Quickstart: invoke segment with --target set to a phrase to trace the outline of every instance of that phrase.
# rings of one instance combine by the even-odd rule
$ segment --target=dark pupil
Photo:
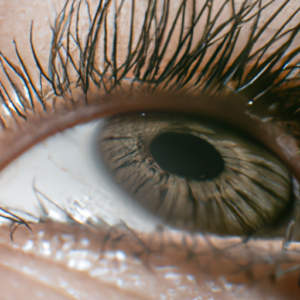
[[[224,162],[219,152],[211,144],[200,138],[190,134],[171,132],[165,132],[156,136],[150,143],[150,151],[155,161],[163,170],[188,179],[201,180],[210,179],[219,175],[224,170]]]

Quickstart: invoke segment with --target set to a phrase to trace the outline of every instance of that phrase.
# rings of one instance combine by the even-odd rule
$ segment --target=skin
[[[252,239],[245,243],[242,238],[236,237],[225,238],[192,234],[182,231],[165,230],[145,233],[132,230],[124,224],[115,227],[101,226],[95,227],[65,224],[59,224],[50,220],[30,225],[32,232],[24,226],[18,228],[13,236],[13,241],[10,240],[10,228],[4,224],[1,228],[0,251],[0,281],[1,299],[17,298],[36,299],[160,299],[235,299],[298,299],[299,292],[298,279],[299,275],[298,268],[299,257],[297,244],[293,244],[288,252],[282,249],[282,239],[268,239],[256,240]],[[28,68],[33,70],[36,66],[32,55],[28,36],[31,20],[34,20],[35,47],[42,64],[47,65],[51,35],[47,15],[52,21],[53,6],[57,12],[62,9],[63,1],[33,1],[20,1],[4,1],[0,10],[0,25],[1,31],[0,48],[3,54],[13,62],[18,63],[11,40],[16,40]],[[118,55],[119,59],[126,55],[126,43],[129,35],[121,31]],[[281,14],[282,23],[298,6],[297,1],[291,1]],[[262,16],[262,22],[277,8],[281,5],[282,1],[277,0]],[[244,27],[245,33],[239,41],[236,52],[242,47],[251,24]],[[280,20],[268,27],[265,33],[268,37],[280,24]],[[143,16],[142,4],[137,10],[136,20]],[[292,270],[282,275],[279,270],[290,269]],[[294,27],[298,22],[294,20],[288,25]],[[91,7],[95,7],[98,1],[91,1]],[[291,49],[298,46],[297,41],[291,45]],[[258,48],[265,40],[262,38],[257,45]],[[37,82],[38,78],[33,71],[33,79]],[[201,24],[199,24],[199,36],[201,36]],[[125,19],[127,7],[123,9]],[[10,140],[10,147],[15,144]],[[59,130],[64,129],[62,124]]]

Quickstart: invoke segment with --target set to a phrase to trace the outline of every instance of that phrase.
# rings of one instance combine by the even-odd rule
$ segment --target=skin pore
[[[121,222],[118,226],[110,227],[99,223],[71,224],[71,218],[66,223],[60,224],[44,218],[44,222],[30,225],[31,231],[25,226],[18,227],[10,240],[11,227],[1,227],[0,253],[0,286],[3,299],[22,297],[29,299],[298,299],[299,291],[298,281],[299,245],[292,243],[288,251],[282,248],[282,238],[246,239],[242,237],[220,237],[159,228],[154,232],[143,233],[130,228]],[[34,86],[39,87],[39,69],[52,74],[54,79],[51,86],[45,75],[42,81],[44,97],[50,104],[45,104],[46,110],[39,104],[33,91],[32,98],[36,105],[37,115],[28,110],[27,121],[18,121],[22,130],[7,117],[4,122],[10,130],[3,130],[0,139],[3,155],[1,167],[42,139],[56,132],[99,116],[105,116],[123,111],[137,111],[148,107],[128,105],[130,98],[133,102],[137,97],[131,96],[129,79],[137,74],[130,69],[122,79],[122,88],[130,95],[118,98],[112,96],[111,108],[103,99],[100,106],[95,99],[104,98],[103,85],[101,91],[91,82],[88,87],[83,75],[79,86],[70,84],[72,97],[61,90],[54,69],[50,72],[48,67],[50,46],[55,45],[49,23],[53,25],[54,13],[63,10],[64,1],[19,1],[2,1],[0,17],[2,62],[9,70],[8,64],[21,67],[12,40],[16,41],[17,48],[28,71]],[[114,1],[108,6],[107,27],[107,44],[99,43],[92,65],[102,65],[102,56],[106,44],[112,66],[109,72],[128,55],[128,44],[130,24],[128,17],[131,13],[132,3],[138,1],[124,1],[118,21],[117,51],[114,51]],[[255,49],[262,47],[276,31],[299,7],[296,1],[290,1],[282,10],[276,21],[270,24],[255,44]],[[236,57],[243,48],[255,23],[255,10],[249,14],[249,21],[244,24],[232,55]],[[298,146],[291,137],[297,130],[292,127],[290,131],[266,131],[278,134],[286,152],[275,152],[293,156]],[[135,30],[139,32],[142,26],[148,1],[144,0],[134,5]],[[258,28],[262,28],[264,23],[285,2],[276,0],[261,12]],[[217,25],[230,16],[234,2],[237,12],[244,1],[227,1],[224,11],[217,19]],[[194,28],[193,46],[202,38],[205,20],[204,16]],[[89,26],[88,15],[83,13],[80,19],[79,35],[83,40]],[[187,1],[185,30],[188,30],[190,17],[193,13],[193,1]],[[165,70],[173,52],[169,50],[163,57],[158,73]],[[170,43],[175,50],[180,34],[180,25],[175,31]],[[299,26],[299,14],[287,24],[285,31]],[[171,1],[169,20],[174,20],[178,7]],[[299,46],[299,32],[297,36],[289,46],[288,54]],[[280,40],[265,51],[266,57],[282,44]],[[211,15],[217,14],[223,2],[215,1]],[[167,111],[171,102],[163,101],[155,107]],[[79,60],[75,60],[78,50],[75,42],[70,49],[76,65]],[[78,74],[73,70],[68,72],[68,80],[73,83]],[[194,110],[193,99],[185,103],[187,113]],[[92,16],[100,1],[89,1]],[[238,80],[230,80],[225,86],[237,90],[235,85]],[[33,19],[33,45],[29,37],[31,21]],[[173,104],[168,110],[180,110],[183,106]],[[254,105],[254,110],[260,109],[258,115],[264,116],[269,114]],[[288,113],[280,122],[285,125],[290,120]],[[205,1],[199,0],[197,11],[204,5]],[[187,83],[185,89],[192,89],[193,81]],[[242,126],[241,117],[232,122]],[[4,83],[7,78],[2,71],[0,78]],[[71,105],[70,98],[78,100],[78,104]],[[171,31],[171,22],[166,25],[166,32]],[[248,92],[245,87],[241,97],[247,97]],[[297,159],[293,173],[297,179]],[[212,54],[218,44],[207,50]],[[38,63],[33,54],[33,46],[38,58]],[[16,73],[10,72],[11,78],[17,78]],[[88,105],[82,105],[83,99],[87,99]],[[204,68],[200,65],[195,76]],[[292,59],[299,62],[299,54]],[[266,5],[268,1],[262,1],[262,6]],[[58,66],[58,73],[64,73]],[[208,113],[213,110],[205,107]],[[149,76],[145,82],[150,84]],[[74,12],[78,5],[75,1]],[[275,65],[280,65],[283,58]],[[63,103],[70,107],[65,109]],[[137,36],[132,38],[137,42]],[[50,109],[56,106],[56,111]],[[233,119],[231,114],[227,119]]]

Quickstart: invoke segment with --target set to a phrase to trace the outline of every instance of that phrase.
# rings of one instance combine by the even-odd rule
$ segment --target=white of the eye
[[[96,156],[94,145],[94,132],[101,124],[102,120],[76,126],[52,136],[32,148],[13,162],[0,173],[0,206],[27,212],[39,218],[41,214],[38,203],[38,199],[48,207],[50,217],[62,222],[65,216],[45,199],[49,199],[73,215],[78,222],[85,223],[89,219],[97,217],[112,225],[119,223],[122,219],[128,226],[145,231],[154,229],[158,224],[158,220],[142,210],[112,183]]]

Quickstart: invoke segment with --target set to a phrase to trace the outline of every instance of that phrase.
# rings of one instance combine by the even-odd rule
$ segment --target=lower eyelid
[[[21,227],[15,232],[13,244],[9,239],[10,228],[3,226],[1,230],[0,253],[1,253],[0,268],[6,267],[17,274],[23,273],[29,279],[36,281],[35,290],[38,285],[47,286],[50,290],[54,287],[61,286],[62,291],[74,291],[85,300],[82,290],[85,286],[89,286],[89,292],[100,293],[109,296],[113,290],[122,293],[122,299],[135,295],[141,300],[147,291],[148,299],[156,299],[172,289],[173,299],[188,299],[204,293],[212,298],[222,295],[222,299],[235,299],[241,297],[245,299],[259,299],[265,295],[288,299],[294,299],[292,295],[297,295],[297,288],[298,272],[289,273],[288,276],[276,277],[276,271],[295,266],[293,262],[298,255],[287,255],[281,252],[280,240],[243,242],[240,238],[221,239],[211,236],[187,236],[183,233],[177,232],[159,232],[144,234],[131,231],[125,226],[116,226],[109,230],[101,228],[96,231],[81,227],[55,223],[48,221],[44,223],[32,224],[32,234],[26,227]],[[30,260],[30,273],[26,272]],[[8,255],[8,251],[15,253],[15,256]],[[149,280],[151,280],[151,287],[148,292]],[[276,281],[275,286],[270,278]],[[49,269],[45,274],[44,269]],[[76,284],[79,279],[81,284]],[[43,276],[39,277],[40,272]]]

